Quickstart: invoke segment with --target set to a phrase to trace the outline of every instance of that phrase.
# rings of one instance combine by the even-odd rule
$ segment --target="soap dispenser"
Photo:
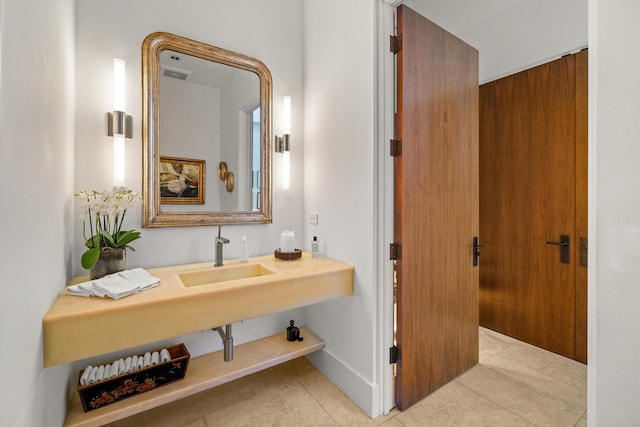
[[[319,243],[316,235],[315,237],[314,235],[311,246],[312,248],[312,258],[318,258],[320,257],[319,250]]]
[[[287,341],[301,341],[305,338],[300,337],[300,332],[298,327],[293,324],[295,324],[294,320],[290,320],[290,325],[287,329]]]
[[[248,245],[247,238],[244,234],[241,239],[241,242],[239,250],[239,260],[242,262],[247,262],[249,258],[249,250]]]

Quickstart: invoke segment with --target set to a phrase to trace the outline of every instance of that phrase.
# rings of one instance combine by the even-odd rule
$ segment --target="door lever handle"
[[[484,246],[479,244],[479,240],[478,237],[473,237],[473,265],[474,267],[478,266],[478,262],[480,254],[480,250],[485,248],[484,247]]]
[[[570,237],[567,235],[561,235],[561,238],[559,242],[551,241],[547,241],[546,244],[560,246],[561,252],[561,263],[570,264]]]

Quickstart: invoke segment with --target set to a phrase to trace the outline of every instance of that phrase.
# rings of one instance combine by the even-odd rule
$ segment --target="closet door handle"
[[[473,239],[473,265],[474,267],[478,266],[480,253],[480,250],[484,249],[484,246],[479,244],[479,238],[474,236]]]
[[[570,237],[567,235],[561,235],[561,238],[559,242],[551,241],[547,241],[546,244],[560,246],[561,263],[570,264]]]

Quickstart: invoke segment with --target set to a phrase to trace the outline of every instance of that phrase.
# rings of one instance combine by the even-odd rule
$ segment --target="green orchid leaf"
[[[117,246],[115,241],[109,232],[105,231],[101,231],[100,234],[100,235],[107,243],[105,246],[114,248],[119,246]]]
[[[81,263],[82,267],[88,270],[94,266],[98,260],[100,255],[100,247],[94,247],[84,252],[81,258]]]
[[[117,247],[127,247],[129,243],[141,237],[140,232],[132,230],[128,231],[122,231],[117,234]]]
[[[96,235],[86,240],[85,245],[88,248],[99,248],[100,246],[100,236]]]

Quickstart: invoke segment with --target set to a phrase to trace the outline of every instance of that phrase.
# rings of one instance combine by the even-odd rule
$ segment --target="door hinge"
[[[390,52],[394,54],[396,54],[401,50],[402,46],[402,42],[400,36],[392,35],[390,37]]]
[[[401,259],[401,253],[402,255],[401,246],[399,243],[391,243],[390,246],[390,260],[397,260]]]
[[[395,346],[390,347],[389,358],[389,364],[394,364],[398,362],[400,358],[400,355],[398,347],[394,345]]]
[[[402,142],[401,140],[391,139],[390,142],[390,154],[392,157],[396,157],[401,155],[402,153]]]

